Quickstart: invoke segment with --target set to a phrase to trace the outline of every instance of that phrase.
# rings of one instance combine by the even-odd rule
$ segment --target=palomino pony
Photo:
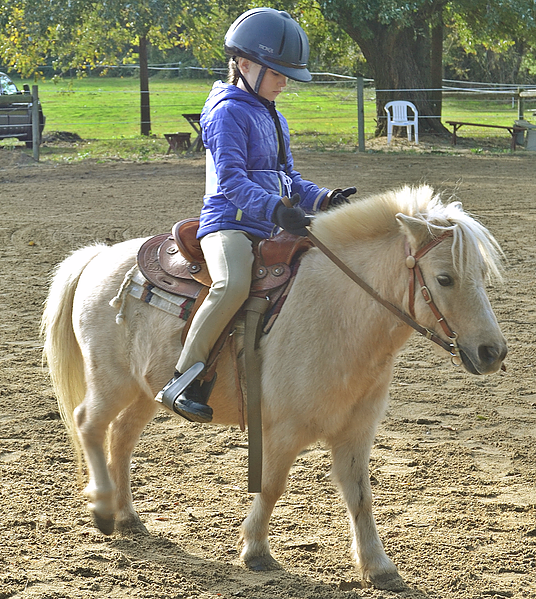
[[[332,476],[346,502],[352,530],[355,556],[363,577],[377,587],[390,588],[401,582],[396,568],[383,549],[372,513],[368,463],[377,425],[385,410],[396,356],[413,330],[360,288],[317,248],[307,250],[287,299],[271,331],[261,338],[259,350],[262,361],[263,484],[242,527],[243,559],[250,569],[263,570],[278,567],[269,550],[268,525],[274,505],[285,489],[289,470],[300,450],[320,439],[332,449]],[[183,321],[127,295],[122,320],[116,324],[116,310],[109,305],[133,265],[144,239],[135,239],[112,246],[94,245],[78,250],[60,264],[52,282],[43,317],[44,349],[63,420],[87,463],[90,479],[85,491],[96,526],[106,535],[118,531],[146,531],[133,505],[129,473],[131,455],[142,431],[159,408],[153,397],[170,378],[181,347]],[[508,349],[484,289],[487,279],[500,276],[500,249],[491,234],[455,202],[444,204],[429,186],[408,187],[349,203],[321,214],[312,223],[313,234],[385,299],[406,312],[413,312],[417,322],[445,340],[445,334],[418,288],[410,303],[406,251],[414,254],[433,239],[443,237],[419,261],[427,288],[446,322],[456,334],[461,360],[468,371],[477,375],[498,372]],[[233,361],[227,344],[219,357],[217,381],[210,400],[216,424],[234,425],[239,422]]]

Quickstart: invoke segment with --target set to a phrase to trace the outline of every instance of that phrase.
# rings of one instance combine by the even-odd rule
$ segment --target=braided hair
[[[237,62],[236,57],[232,56],[229,60],[228,64],[228,68],[227,83],[237,86],[240,76]]]

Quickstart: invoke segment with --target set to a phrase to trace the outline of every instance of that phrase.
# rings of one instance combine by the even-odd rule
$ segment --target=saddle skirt
[[[199,219],[186,219],[175,224],[171,234],[165,233],[150,238],[141,246],[137,257],[138,267],[143,276],[153,285],[170,293],[194,299],[198,297],[204,287],[210,287],[212,281],[208,272],[199,241],[196,237]],[[254,260],[250,295],[257,297],[267,297],[274,290],[281,288],[290,280],[293,268],[303,253],[312,247],[312,243],[308,238],[296,236],[284,231],[269,239],[262,239],[254,244]]]

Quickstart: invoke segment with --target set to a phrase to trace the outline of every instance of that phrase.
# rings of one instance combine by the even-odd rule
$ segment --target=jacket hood
[[[214,108],[221,102],[230,99],[237,101],[241,101],[256,107],[263,107],[262,103],[250,93],[243,90],[234,85],[229,84],[222,81],[216,81],[213,86],[206,101],[202,112],[201,121],[201,125],[203,125],[203,121],[206,116],[211,113]]]

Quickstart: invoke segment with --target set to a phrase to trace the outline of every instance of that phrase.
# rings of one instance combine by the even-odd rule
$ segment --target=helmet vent
[[[302,63],[304,62],[303,57],[304,59],[304,54],[303,41],[301,36],[298,36],[299,45],[300,49],[299,51],[300,63]]]
[[[286,39],[286,29],[284,26],[283,31],[283,33],[282,33],[280,46],[278,52],[279,56],[281,56],[285,47]]]

